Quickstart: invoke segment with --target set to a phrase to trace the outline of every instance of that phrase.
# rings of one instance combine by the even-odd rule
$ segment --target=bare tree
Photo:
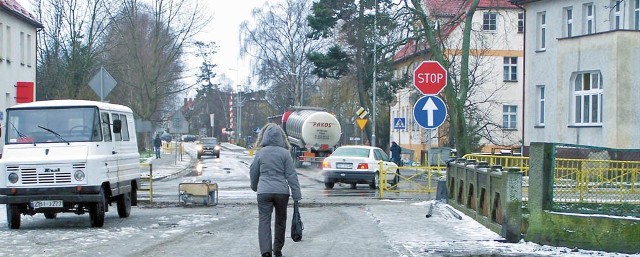
[[[181,103],[181,94],[193,85],[185,85],[182,79],[184,68],[182,57],[186,47],[192,42],[192,38],[201,30],[209,19],[205,9],[201,6],[199,1],[181,0],[157,0],[147,6],[146,2],[134,0],[121,0],[118,11],[111,14],[112,23],[105,41],[105,59],[108,63],[107,67],[118,81],[118,85],[109,97],[113,102],[124,104],[132,108],[137,118],[154,122],[157,127],[162,125],[173,113]],[[145,146],[146,137],[141,137],[138,145]]]
[[[183,66],[182,59],[185,47],[192,43],[191,39],[204,27],[209,18],[199,1],[175,0],[161,0],[155,1],[148,5],[136,0],[122,0],[119,11],[112,15],[113,25],[109,31],[106,47],[106,57],[109,61],[109,65],[119,83],[111,98],[131,107],[140,119],[159,122],[164,121],[173,109],[181,103],[178,95],[192,86],[182,83]]]
[[[76,99],[98,99],[97,95],[91,91],[87,84],[93,74],[98,69],[102,48],[103,38],[106,30],[110,24],[110,20],[107,11],[113,7],[112,1],[100,0],[39,0],[34,2],[36,9],[36,14],[45,26],[42,32],[42,36],[38,36],[38,67],[37,74],[38,78],[37,95],[38,100],[67,98]]]
[[[305,54],[319,48],[321,42],[314,41],[306,36],[312,31],[307,25],[306,19],[309,14],[310,5],[309,1],[295,0],[287,0],[273,5],[267,3],[261,8],[254,9],[253,14],[255,25],[246,21],[242,23],[241,30],[244,36],[241,54],[250,55],[254,60],[252,68],[257,77],[257,83],[268,88],[268,99],[276,109],[282,110],[291,105],[298,105],[306,103],[306,95],[316,88],[310,86],[315,84],[316,79],[311,75],[312,65]]]

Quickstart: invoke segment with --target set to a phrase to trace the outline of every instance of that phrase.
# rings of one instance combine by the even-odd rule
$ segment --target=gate
[[[380,200],[384,198],[386,193],[390,193],[407,194],[428,194],[436,192],[437,180],[441,178],[445,178],[446,166],[404,166],[398,167],[399,174],[395,175],[399,178],[394,181],[391,173],[394,173],[394,171],[384,169],[382,164],[380,164],[380,178],[378,187]]]

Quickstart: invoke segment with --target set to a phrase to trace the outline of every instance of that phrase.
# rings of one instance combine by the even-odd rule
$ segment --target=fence
[[[381,162],[380,171],[380,178],[378,187],[380,200],[384,198],[386,193],[418,193],[416,194],[433,193],[436,191],[436,184],[435,180],[444,176],[444,171],[446,170],[446,166],[402,166],[398,168],[397,180],[393,181],[389,181],[389,177],[388,173],[395,173],[391,170],[385,170]]]
[[[562,144],[556,144],[551,168],[553,172],[549,182],[553,189],[550,198],[553,202],[552,209],[557,211],[585,213],[589,214],[594,213],[617,215],[632,215],[637,216],[640,211],[640,150],[624,150]],[[528,177],[529,157],[483,155],[479,154],[465,155],[465,158],[486,162],[490,165],[500,165],[504,167],[516,167],[520,169],[525,177],[523,184],[523,189],[525,200],[529,189]]]
[[[153,204],[153,165],[150,163],[141,163],[140,166],[141,174],[145,174],[146,175],[142,176],[141,184],[137,190],[140,191],[144,191],[148,192],[149,198],[149,202]],[[148,166],[148,176],[144,173],[141,171],[146,170]],[[146,187],[142,187],[145,186],[146,184]]]
[[[568,212],[593,213],[640,217],[640,150],[625,150],[563,144],[556,144],[553,164],[554,176],[551,182],[553,186],[552,197],[552,209],[556,211]]]
[[[528,180],[529,188],[527,208],[529,212],[525,240],[537,243],[584,249],[631,253],[640,252],[640,220],[631,216],[640,217],[638,186],[638,163],[640,150],[624,150],[562,144],[532,142],[529,148],[530,164],[530,172]],[[610,215],[588,215],[593,213]]]

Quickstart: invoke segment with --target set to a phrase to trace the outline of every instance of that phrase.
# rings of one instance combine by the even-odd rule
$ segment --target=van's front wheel
[[[128,192],[118,197],[117,204],[117,208],[119,217],[121,218],[125,218],[130,216],[131,206],[131,192]]]
[[[101,227],[104,225],[105,209],[106,202],[105,197],[104,188],[101,188],[99,193],[100,197],[100,200],[96,203],[92,204],[89,208],[89,212],[91,224],[92,227]]]
[[[13,229],[19,229],[21,224],[21,219],[20,214],[21,216],[20,210],[18,205],[14,204],[7,204],[6,207],[8,228]]]

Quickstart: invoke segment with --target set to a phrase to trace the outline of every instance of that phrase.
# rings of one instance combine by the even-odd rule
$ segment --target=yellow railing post
[[[378,187],[379,191],[380,199],[383,199],[384,195],[384,191],[383,184],[386,184],[382,182],[386,180],[386,171],[384,170],[383,163],[381,160],[379,163],[379,183]]]
[[[150,202],[152,205],[153,201],[153,173],[152,164],[149,164],[150,173],[149,180],[149,196]]]
[[[149,188],[141,188],[141,185],[138,185],[138,191],[148,191],[149,193],[149,199],[150,203],[153,203],[153,170],[152,166],[154,166],[150,163],[142,163],[141,166],[149,166],[149,179],[148,177],[149,183]]]

